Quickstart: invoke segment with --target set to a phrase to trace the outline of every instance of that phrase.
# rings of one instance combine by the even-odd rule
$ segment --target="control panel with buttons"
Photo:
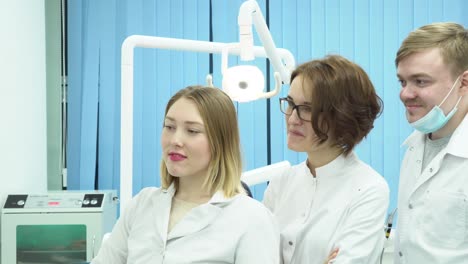
[[[5,209],[51,209],[60,208],[64,209],[93,208],[99,208],[103,206],[105,198],[109,196],[105,192],[95,191],[86,192],[80,191],[60,191],[56,192],[50,192],[43,194],[9,194],[3,207]],[[111,202],[119,200],[114,198]],[[111,197],[107,199],[113,199]]]

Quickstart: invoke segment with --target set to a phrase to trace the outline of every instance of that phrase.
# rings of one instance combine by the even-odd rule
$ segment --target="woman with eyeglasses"
[[[264,203],[274,214],[278,222],[281,233],[281,243],[282,263],[312,264],[319,263],[364,263],[377,263],[383,248],[384,238],[384,223],[389,201],[389,187],[382,176],[358,158],[353,149],[372,130],[374,121],[381,114],[382,101],[378,96],[368,76],[360,66],[340,56],[334,55],[304,63],[293,71],[288,96],[280,99],[280,109],[284,113],[287,126],[287,147],[294,151],[307,153],[307,159],[280,176],[271,180],[264,197]]]

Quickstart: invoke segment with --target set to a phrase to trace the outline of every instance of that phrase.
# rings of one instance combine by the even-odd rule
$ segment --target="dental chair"
[[[292,166],[288,161],[283,161],[269,165],[248,171],[242,173],[241,180],[244,183],[248,186],[251,187],[258,184],[269,182],[271,178],[281,175],[288,169]]]
[[[250,188],[245,182],[241,181],[241,183],[247,195],[248,196],[252,198],[253,198],[252,192],[251,192]]]

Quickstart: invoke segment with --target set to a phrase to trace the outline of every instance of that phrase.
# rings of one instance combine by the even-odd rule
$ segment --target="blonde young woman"
[[[240,179],[242,166],[239,134],[235,109],[230,98],[219,89],[198,86],[185,88],[174,95],[167,104],[161,141],[163,152],[161,167],[162,188],[153,187],[144,189],[134,197],[130,204],[118,221],[110,237],[101,248],[98,255],[91,263],[95,264],[107,263],[111,264],[186,263],[279,263],[279,234],[274,224],[272,215],[262,204],[246,196],[243,190]]]

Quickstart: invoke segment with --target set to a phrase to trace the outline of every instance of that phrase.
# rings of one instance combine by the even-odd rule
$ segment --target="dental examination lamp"
[[[279,93],[283,82],[289,84],[290,74],[293,67],[287,68],[283,64],[276,51],[276,48],[263,16],[261,10],[256,1],[250,0],[244,2],[240,8],[238,17],[239,33],[239,43],[233,43],[224,47],[222,51],[221,71],[223,76],[222,85],[223,90],[235,101],[246,102],[262,98],[269,98]],[[228,49],[235,47],[239,47],[241,61],[250,61],[255,59],[253,48],[253,33],[252,28],[255,24],[255,28],[265,49],[266,54],[272,64],[275,71],[274,75],[275,79],[275,89],[269,92],[263,92],[264,88],[264,77],[262,71],[257,67],[250,65],[240,65],[228,68]]]
[[[262,98],[268,98],[278,94],[283,83],[289,84],[291,71],[295,68],[295,61],[292,53],[285,49],[276,48],[256,0],[248,0],[241,5],[238,17],[240,43],[224,43],[183,39],[156,37],[152,36],[134,35],[127,37],[122,44],[121,53],[121,146],[120,185],[120,212],[122,213],[125,207],[132,197],[133,149],[133,78],[134,49],[137,47],[222,54],[223,90],[234,100],[242,102],[250,101]],[[264,93],[264,78],[262,73],[257,67],[249,65],[241,65],[228,68],[227,57],[231,55],[240,55],[241,61],[247,61],[252,60],[256,57],[265,57],[269,59],[274,69],[276,82],[274,91]],[[263,46],[253,46],[252,26],[254,26]],[[208,85],[212,86],[212,78],[208,74],[207,79]]]

